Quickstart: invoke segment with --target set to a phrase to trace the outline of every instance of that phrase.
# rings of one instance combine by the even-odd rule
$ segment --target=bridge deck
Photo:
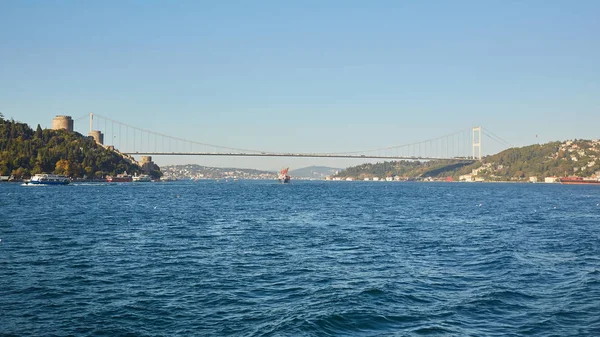
[[[125,154],[132,155],[145,155],[168,156],[219,156],[242,157],[290,157],[313,158],[339,158],[362,159],[383,159],[406,160],[458,160],[466,162],[475,162],[475,159],[462,157],[456,158],[428,157],[410,156],[390,156],[368,155],[356,155],[334,154],[312,153],[226,153],[204,152],[125,152]]]

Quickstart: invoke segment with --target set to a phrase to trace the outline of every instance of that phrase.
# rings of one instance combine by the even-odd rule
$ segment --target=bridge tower
[[[481,126],[477,126],[479,127],[473,127],[472,130],[472,159],[482,160],[480,159],[482,158],[481,151]]]
[[[97,130],[93,130],[93,113],[90,113],[90,132],[88,133],[88,137],[92,137],[98,144],[103,145],[104,135],[101,131]]]

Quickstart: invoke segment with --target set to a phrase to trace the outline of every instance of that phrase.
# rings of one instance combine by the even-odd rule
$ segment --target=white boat
[[[67,177],[62,175],[50,174],[36,174],[29,180],[28,184],[32,184],[55,185],[65,185],[70,183],[70,179]]]
[[[133,182],[151,182],[151,178],[150,176],[146,174],[141,174],[143,175],[139,175],[133,176]]]

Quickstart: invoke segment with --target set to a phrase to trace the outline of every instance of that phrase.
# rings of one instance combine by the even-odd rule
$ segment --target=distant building
[[[547,183],[555,183],[559,181],[558,178],[553,176],[554,177],[545,177],[544,182]]]
[[[71,117],[71,116],[62,115],[58,115],[53,119],[52,124],[52,129],[54,130],[58,130],[62,129],[66,130],[70,132],[73,132],[74,128],[74,122]]]
[[[473,176],[470,174],[465,174],[467,175],[463,175],[459,176],[459,181],[461,181],[472,182],[473,180]]]
[[[529,177],[529,182],[533,183],[537,183],[538,182],[538,178],[536,176],[533,176]]]

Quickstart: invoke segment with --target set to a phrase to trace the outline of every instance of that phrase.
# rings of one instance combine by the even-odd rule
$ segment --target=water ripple
[[[600,233],[596,230],[600,219],[600,188],[589,186],[569,186],[534,184],[456,184],[296,182],[290,185],[243,181],[231,183],[113,184],[75,184],[61,187],[29,188],[13,184],[1,184],[0,249],[0,309],[0,336],[76,335],[155,336],[173,335],[282,336],[600,336]]]

